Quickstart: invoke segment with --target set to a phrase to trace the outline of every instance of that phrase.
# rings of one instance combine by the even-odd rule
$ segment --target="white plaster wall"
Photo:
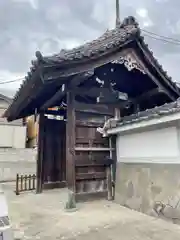
[[[22,126],[13,126],[13,133],[12,137],[13,139],[13,143],[12,147],[18,149],[22,148],[23,149],[25,148],[26,142],[26,127]],[[12,127],[11,125],[10,127]]]
[[[163,163],[180,163],[180,152],[178,128],[175,126],[169,127],[165,127],[161,129],[156,127],[152,130],[145,130],[141,132],[130,133],[123,135],[118,134],[117,141],[117,158],[118,162],[140,162]]]
[[[4,125],[0,125],[0,147],[12,147],[13,143],[13,127],[11,127]]]
[[[0,109],[7,109],[9,105],[9,103],[8,103],[4,100],[0,99]]]
[[[26,127],[22,126],[3,125],[2,125],[0,125],[0,148],[25,148],[26,136]]]
[[[8,122],[6,118],[3,118],[1,117],[9,105],[10,104],[1,99],[0,100],[0,148],[15,148],[19,149],[20,148],[25,148],[26,136],[26,126],[25,128],[22,124],[22,119],[19,119],[15,121],[9,122]]]

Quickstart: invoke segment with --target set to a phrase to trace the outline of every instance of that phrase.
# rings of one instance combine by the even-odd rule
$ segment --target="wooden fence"
[[[18,194],[19,196],[20,192],[28,191],[31,191],[36,189],[36,176],[35,174],[31,175],[21,175],[17,174],[16,177],[16,188],[15,192],[17,196]]]

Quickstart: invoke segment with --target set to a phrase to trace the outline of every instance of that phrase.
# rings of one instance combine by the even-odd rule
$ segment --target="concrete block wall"
[[[36,162],[37,150],[33,149],[12,149],[0,148],[0,182],[9,181],[13,181],[16,179],[16,175],[17,173],[22,174],[35,174],[36,172]]]

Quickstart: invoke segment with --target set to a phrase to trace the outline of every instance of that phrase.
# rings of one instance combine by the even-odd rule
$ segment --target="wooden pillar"
[[[76,193],[75,184],[75,128],[76,126],[75,121],[76,123],[75,116],[75,106],[74,108],[75,101],[75,97],[73,93],[74,92],[68,92],[67,95],[67,113],[66,132],[66,178],[68,190],[68,200],[66,206],[67,209],[75,208],[76,207],[75,198],[75,191]]]
[[[106,167],[106,173],[107,183],[107,187],[108,193],[107,198],[110,202],[112,200],[113,196],[112,189],[113,191],[112,186],[112,175],[111,166],[107,166],[109,167]]]
[[[26,126],[27,124],[27,118],[23,118],[22,121],[23,126]]]
[[[36,187],[36,193],[40,193],[42,192],[43,178],[43,170],[44,168],[43,163],[43,159],[44,153],[43,155],[44,149],[44,137],[45,131],[44,133],[45,125],[44,127],[45,122],[44,119],[44,115],[42,112],[39,117],[39,125],[38,142],[38,146],[37,161],[37,165],[36,172],[37,170],[36,176],[37,180]]]
[[[116,136],[112,136],[114,137],[111,137],[111,145],[114,150],[111,154],[112,154],[112,158],[114,162],[112,166],[112,184],[113,182],[112,186],[113,184],[112,199],[116,198],[115,197],[115,191],[116,175],[117,160],[116,149]],[[115,107],[115,118],[117,119],[121,119],[121,112],[119,108]]]
[[[114,113],[116,119],[120,119],[121,118],[120,109],[119,108],[115,108]]]
[[[112,187],[113,189],[112,184],[112,167],[111,165],[107,167],[106,172],[107,178],[107,182],[108,196],[107,195],[108,200],[112,200],[113,194]],[[110,135],[109,140],[109,145],[110,151],[109,156],[111,160],[112,158],[112,140]]]
[[[111,138],[112,147],[114,150],[112,152],[113,165],[112,166],[112,180],[113,184],[112,189],[113,187],[112,196],[113,201],[115,197],[115,191],[116,179],[116,175],[117,161],[116,146],[116,138],[118,137],[114,136],[112,137]]]

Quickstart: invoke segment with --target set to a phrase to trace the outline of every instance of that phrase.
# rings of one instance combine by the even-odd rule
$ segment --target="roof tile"
[[[137,114],[131,114],[133,115],[123,117],[120,121],[117,122],[118,127],[119,126],[131,124],[135,122],[140,122],[146,120],[146,121],[152,119],[159,118],[163,116],[169,115],[170,114],[175,113],[180,111],[180,98],[178,98],[177,101],[167,104],[167,103],[161,106],[157,107],[157,106],[151,109],[148,109],[144,111],[136,113]]]

